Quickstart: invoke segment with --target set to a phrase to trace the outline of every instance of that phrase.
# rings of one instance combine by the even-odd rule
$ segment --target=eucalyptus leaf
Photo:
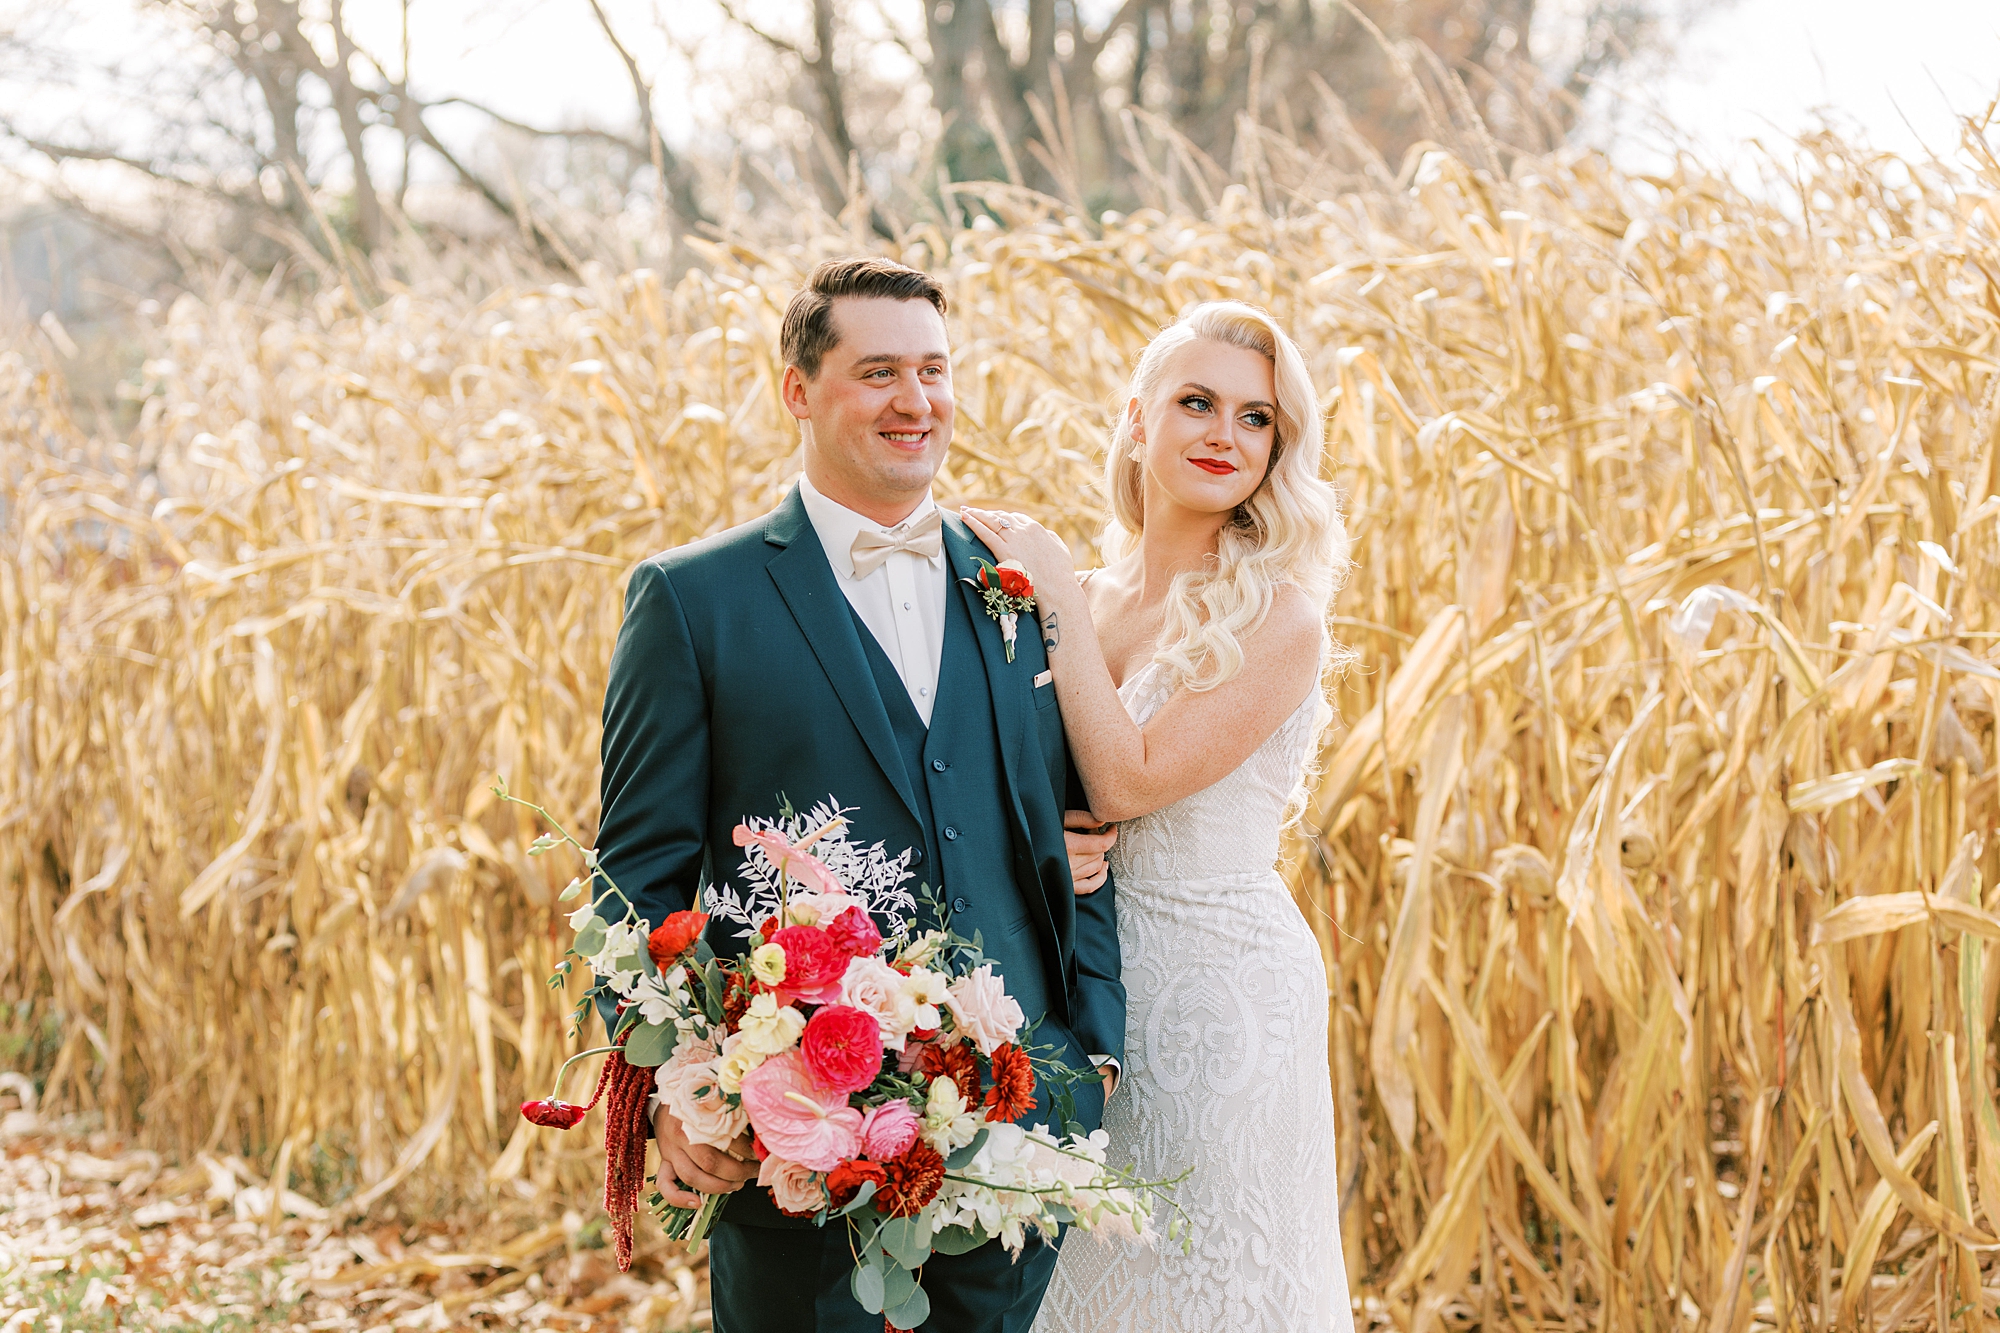
[[[928,1256],[930,1250],[928,1228],[921,1226],[914,1218],[894,1218],[884,1224],[878,1236],[877,1243],[905,1268],[913,1269],[921,1265]]]
[[[972,1140],[951,1154],[946,1161],[946,1169],[951,1170],[960,1170],[969,1164],[987,1141],[990,1135],[989,1128],[980,1128]]]
[[[652,1068],[665,1063],[672,1054],[678,1041],[678,1030],[671,1024],[642,1025],[633,1030],[625,1043],[624,1057],[629,1065]]]
[[[863,1182],[854,1198],[841,1208],[829,1215],[835,1217],[845,1216],[869,1204],[877,1191],[876,1181],[868,1180]]]
[[[579,930],[571,946],[572,950],[581,957],[588,958],[593,956],[602,949],[606,938],[606,927],[601,918],[593,916],[587,919]]]
[[[931,1306],[928,1296],[920,1286],[913,1286],[908,1298],[902,1302],[887,1309],[884,1313],[889,1325],[900,1330],[909,1330],[918,1328],[930,1317]]]
[[[885,1306],[889,1308],[898,1307],[909,1300],[911,1292],[917,1289],[918,1283],[913,1273],[906,1268],[896,1267],[890,1269],[886,1275],[885,1288]]]
[[[861,1265],[854,1270],[851,1279],[852,1294],[864,1310],[872,1314],[882,1314],[885,1308],[885,1281],[883,1273],[873,1265]]]
[[[609,961],[605,970],[609,972],[642,972],[650,970],[648,957],[643,950],[636,950]]]
[[[953,1255],[966,1253],[986,1243],[990,1239],[980,1230],[954,1225],[936,1233],[931,1242],[933,1251],[940,1254]]]

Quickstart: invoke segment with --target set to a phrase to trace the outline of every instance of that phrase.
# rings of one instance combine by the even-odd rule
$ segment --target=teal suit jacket
[[[780,793],[802,808],[831,794],[855,811],[849,835],[863,845],[881,841],[889,851],[939,845],[924,816],[851,612],[795,487],[776,511],[730,531],[648,559],[631,576],[605,700],[599,849],[603,865],[651,922],[698,903],[703,885],[735,877],[742,857],[730,834],[746,815],[775,816]],[[1007,853],[981,880],[980,892],[1020,895],[1019,912],[1034,929],[984,943],[1005,977],[1008,949],[1037,948],[1048,994],[1044,1040],[1067,1036],[1072,1053],[1123,1057],[1125,1012],[1112,885],[1080,898],[1072,890],[1061,813],[1085,804],[1068,755],[1052,685],[1034,686],[1047,658],[1031,617],[1023,618],[1014,662],[1006,662],[1000,628],[961,580],[989,553],[955,517],[944,528],[950,596],[969,600],[981,668],[940,673],[939,707],[956,691],[975,691],[990,708],[1006,797],[952,815],[964,835]],[[710,943],[729,954],[744,947],[733,922],[710,925]]]

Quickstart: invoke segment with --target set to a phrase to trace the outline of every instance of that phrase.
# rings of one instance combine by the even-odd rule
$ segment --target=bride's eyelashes
[[[1213,405],[1210,399],[1201,394],[1188,394],[1178,400],[1179,404],[1190,411],[1200,414],[1206,414],[1212,410]],[[1271,417],[1266,413],[1254,409],[1244,415],[1244,422],[1254,429],[1261,430],[1267,428],[1271,423]]]

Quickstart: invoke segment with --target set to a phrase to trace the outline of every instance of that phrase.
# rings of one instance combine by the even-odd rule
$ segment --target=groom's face
[[[784,398],[793,416],[808,422],[805,466],[815,485],[832,499],[887,524],[900,521],[926,494],[951,442],[954,407],[947,339],[943,319],[929,301],[850,297],[837,300],[831,313],[839,341],[825,354],[817,374],[808,378],[796,367],[786,368]]]

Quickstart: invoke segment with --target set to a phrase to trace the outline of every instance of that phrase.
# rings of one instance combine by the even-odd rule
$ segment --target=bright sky
[[[1838,128],[1859,127],[1874,146],[1917,156],[1927,149],[1947,157],[1955,152],[1960,134],[1956,114],[1980,111],[2000,92],[2000,3],[1990,0],[1740,0],[1700,21],[1682,46],[1674,73],[1649,89],[1623,89],[1641,105],[1632,107],[1623,126],[1636,140],[1659,139],[1641,131],[1639,108],[1650,102],[1676,130],[1715,148],[1756,137],[1781,139],[1814,126],[1814,111],[1826,108]]]
[[[1670,73],[1632,68],[1621,73],[1623,105],[1590,134],[1599,143],[1613,130],[1617,151],[1631,166],[1649,165],[1666,139],[1663,124],[1720,154],[1747,137],[1779,138],[1812,127],[1816,108],[1885,149],[1951,152],[1958,136],[1953,112],[1978,110],[2000,91],[2000,2],[1982,0],[1722,0],[1685,38]],[[631,122],[632,96],[625,71],[598,31],[585,0],[413,0],[409,7],[414,80],[424,93],[465,95],[521,120],[550,126],[586,123],[623,127]],[[621,34],[657,83],[661,124],[670,142],[684,141],[690,112],[691,61],[722,72],[770,56],[750,41],[717,36],[713,9],[703,0],[603,0]],[[140,0],[74,0],[62,9],[41,0],[0,0],[0,34],[12,27],[37,28],[65,10],[75,20],[68,45],[90,59],[125,45],[153,51],[130,16]],[[401,0],[346,0],[351,28],[363,46],[391,65],[400,63]],[[55,109],[49,86],[32,87],[0,70],[0,114]],[[438,125],[449,140],[478,134],[485,121],[460,111]],[[61,129],[76,133],[91,117],[89,92],[72,89],[77,116],[56,112]],[[798,0],[748,0],[749,10],[767,20],[800,13]]]

